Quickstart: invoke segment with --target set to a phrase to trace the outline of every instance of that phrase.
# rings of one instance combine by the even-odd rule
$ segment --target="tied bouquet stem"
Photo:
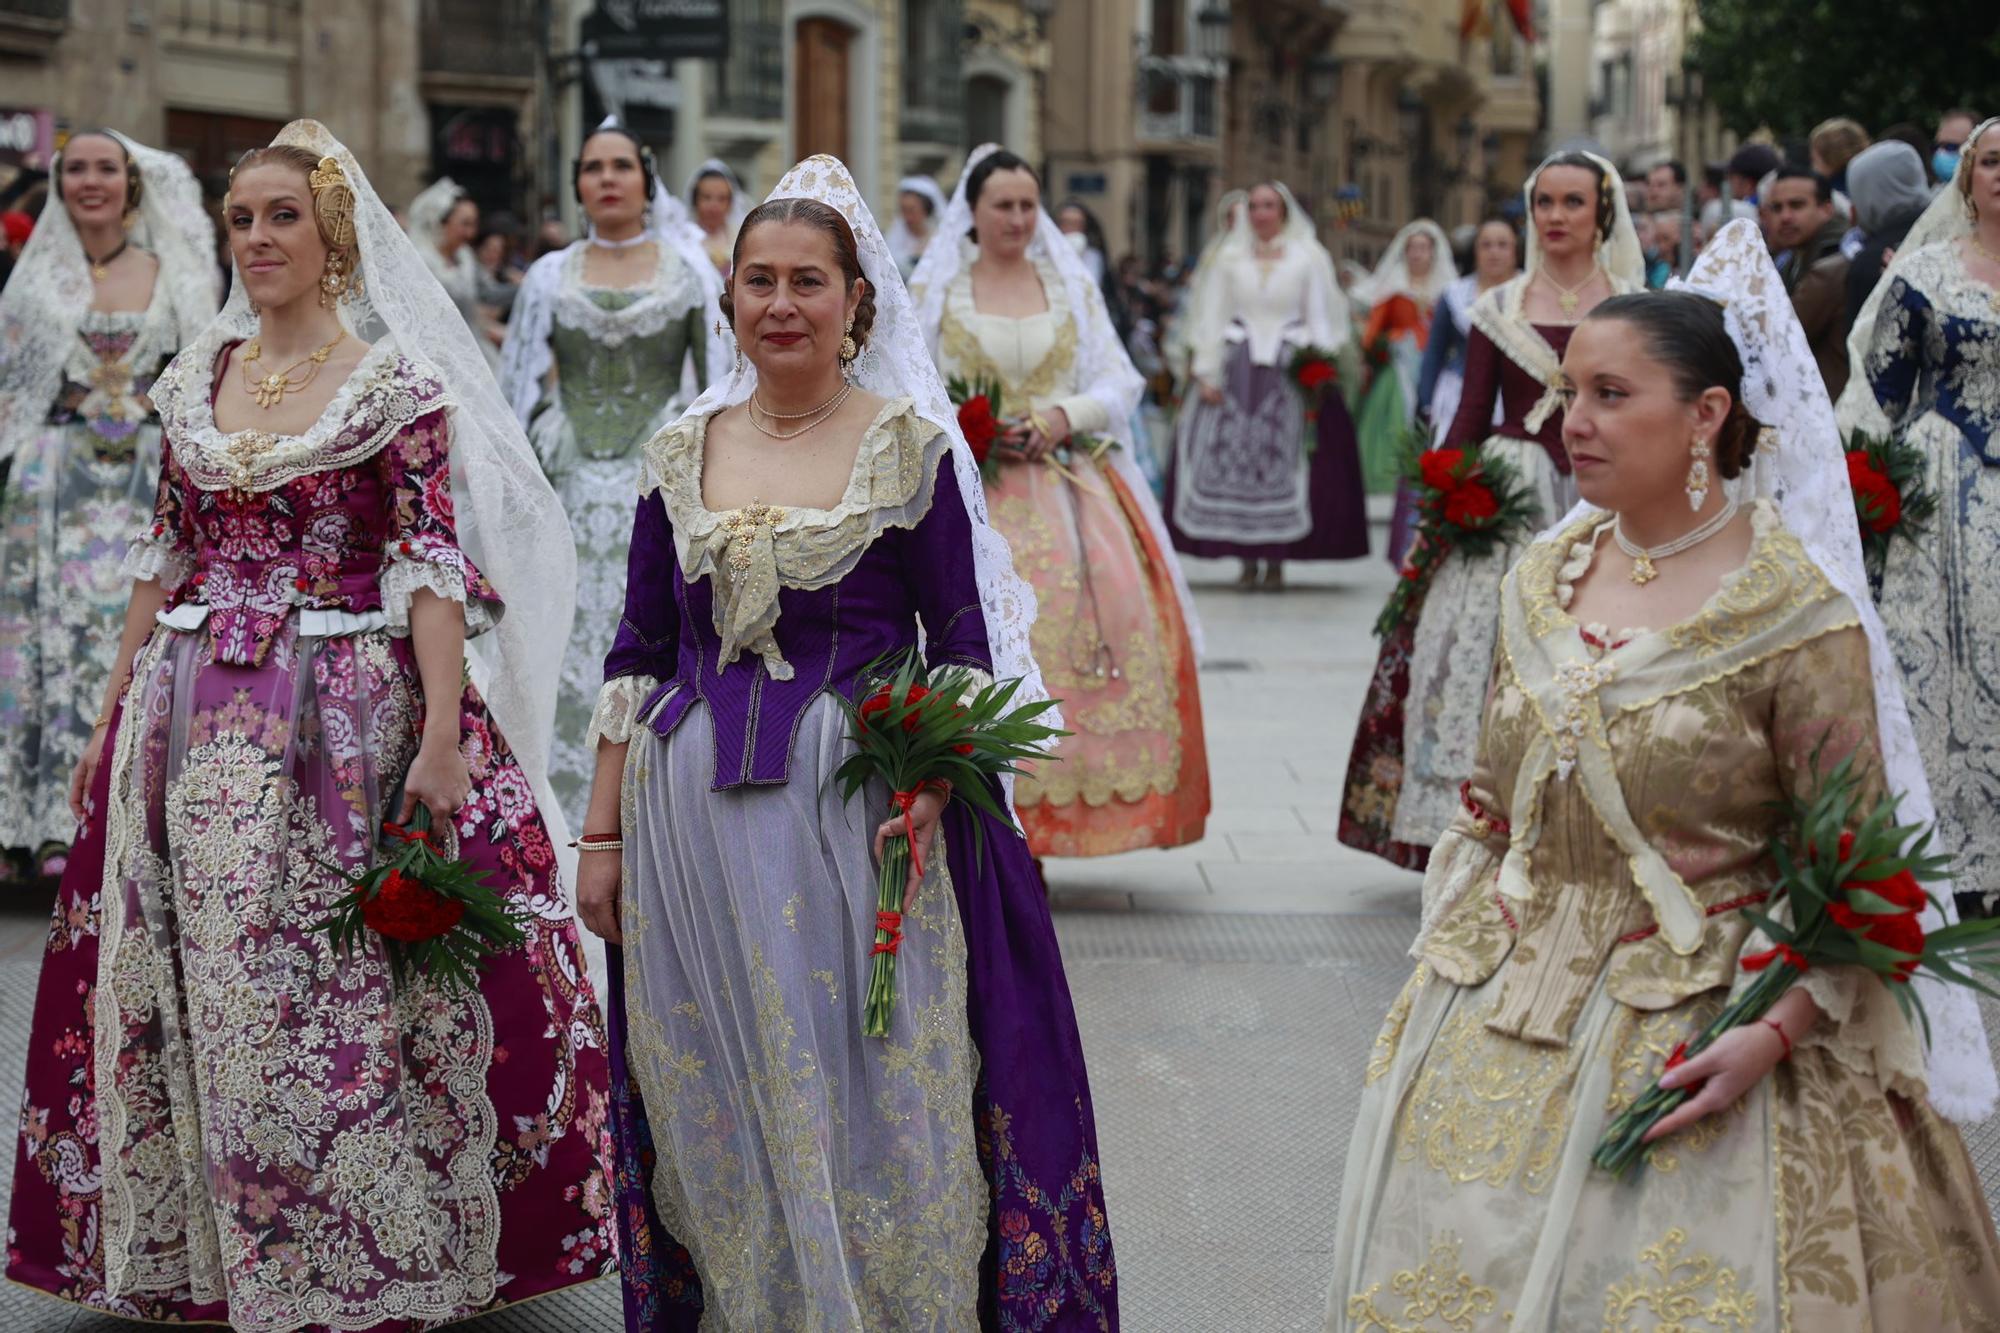
[[[996,778],[1019,772],[1020,762],[1041,758],[1045,742],[1070,734],[1036,720],[1055,706],[1053,699],[1015,705],[1019,679],[981,685],[975,673],[965,667],[926,668],[914,648],[878,661],[864,671],[859,703],[844,702],[856,751],[832,774],[845,800],[852,800],[873,777],[887,783],[905,831],[886,840],[878,876],[876,926],[870,957],[871,977],[864,1008],[863,1036],[887,1037],[895,1007],[896,960],[902,939],[903,907],[911,871],[921,879],[926,872],[921,849],[915,846],[913,807],[925,789],[938,789],[1013,828],[1013,820],[997,794]],[[973,821],[975,839],[984,837],[981,823]]]
[[[1921,1000],[1908,983],[1917,973],[2000,997],[1981,977],[2000,980],[2000,920],[1966,921],[1927,933],[1917,918],[1934,899],[1921,884],[1948,877],[1948,858],[1930,852],[1934,827],[1896,824],[1897,797],[1884,797],[1866,817],[1856,819],[1865,781],[1850,756],[1821,779],[1817,753],[1813,762],[1815,789],[1810,799],[1788,801],[1789,828],[1770,849],[1779,873],[1774,892],[1790,905],[1789,922],[1746,908],[1746,914],[1773,940],[1773,947],[1742,958],[1741,969],[1756,976],[1707,1026],[1668,1055],[1667,1070],[1701,1053],[1732,1028],[1757,1023],[1801,976],[1814,968],[1843,965],[1863,967],[1881,979],[1907,1019],[1919,1025],[1928,1043],[1930,1027]],[[1592,1157],[1594,1165],[1622,1177],[1646,1157],[1645,1133],[1698,1090],[1694,1086],[1664,1089],[1654,1083],[1609,1124]]]
[[[1288,367],[1288,377],[1306,400],[1305,418],[1309,424],[1315,419],[1327,393],[1333,390],[1338,382],[1338,367],[1335,353],[1320,347],[1308,345],[1296,349]]]
[[[1404,476],[1413,489],[1418,517],[1417,530],[1398,582],[1373,627],[1377,637],[1388,637],[1419,613],[1429,585],[1445,558],[1455,551],[1474,557],[1487,555],[1535,522],[1535,504],[1532,494],[1510,464],[1477,450],[1428,448],[1428,435],[1420,429],[1411,429],[1404,440]]]
[[[400,844],[386,859],[355,875],[333,865],[324,867],[341,877],[349,888],[328,914],[307,928],[327,935],[342,956],[349,956],[368,930],[380,936],[399,983],[424,975],[449,994],[473,989],[486,958],[519,947],[524,939],[524,912],[485,884],[488,875],[440,851],[428,808],[419,802],[409,828],[391,822],[384,827],[388,838]]]

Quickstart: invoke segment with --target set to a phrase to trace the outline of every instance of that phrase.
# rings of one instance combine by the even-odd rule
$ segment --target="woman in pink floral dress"
[[[574,561],[555,498],[538,472],[473,343],[345,151],[319,125],[300,121],[238,166],[225,214],[239,275],[233,303],[155,384],[166,444],[157,508],[127,563],[136,581],[112,691],[73,791],[88,816],[64,881],[38,995],[10,1226],[9,1278],[94,1309],[147,1320],[220,1320],[254,1333],[419,1328],[600,1276],[614,1264],[605,1170],[607,1077],[602,1028],[556,859],[564,834],[541,779]],[[419,801],[440,818],[458,852],[525,912],[526,944],[487,963],[477,990],[463,994],[393,977],[376,936],[346,957],[310,928]]]

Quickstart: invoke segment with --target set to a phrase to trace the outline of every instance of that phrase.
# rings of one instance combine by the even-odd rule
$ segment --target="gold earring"
[[[1691,448],[1692,460],[1686,480],[1686,491],[1692,511],[1699,512],[1705,503],[1709,491],[1710,477],[1708,460],[1711,455],[1710,443],[1698,433],[1694,436]]]
[[[859,352],[856,341],[851,337],[855,321],[851,315],[847,318],[844,332],[844,336],[839,353],[840,359],[844,365],[850,364],[857,359]]]
[[[358,286],[348,268],[346,252],[342,249],[335,248],[328,251],[319,286],[319,303],[323,309],[333,310],[338,303],[346,298],[351,290]]]

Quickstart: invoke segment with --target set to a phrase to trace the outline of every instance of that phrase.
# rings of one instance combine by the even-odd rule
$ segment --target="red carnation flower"
[[[1849,451],[1846,457],[1850,486],[1856,497],[1866,525],[1872,532],[1885,533],[1895,528],[1901,520],[1902,494],[1887,475],[1875,466],[1864,450]]]
[[[1456,472],[1464,460],[1464,451],[1460,449],[1427,450],[1420,458],[1421,479],[1424,485],[1436,491],[1450,492],[1460,484]]]
[[[1335,379],[1337,375],[1336,368],[1327,361],[1316,359],[1304,364],[1297,372],[1297,382],[1304,390],[1317,390]]]
[[[1467,483],[1449,492],[1444,500],[1444,516],[1449,523],[1462,528],[1475,526],[1478,522],[1495,517],[1499,511],[1498,501],[1490,489],[1478,483]]]
[[[957,414],[961,430],[976,461],[981,464],[985,462],[998,432],[998,424],[994,419],[990,399],[981,393],[970,398],[959,406]]]
[[[889,688],[885,685],[864,701],[860,710],[860,716],[864,723],[871,723],[886,713],[891,706],[892,698]],[[913,707],[929,696],[929,690],[923,685],[911,684],[905,697],[905,704]],[[904,717],[902,724],[905,731],[913,733],[919,724],[920,714],[912,711]]]
[[[459,924],[464,912],[463,902],[440,895],[418,880],[390,870],[375,894],[364,902],[361,914],[366,925],[381,935],[406,943],[415,943],[443,936]]]

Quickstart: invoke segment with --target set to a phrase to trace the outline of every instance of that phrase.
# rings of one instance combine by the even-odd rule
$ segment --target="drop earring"
[[[1691,447],[1692,460],[1687,476],[1685,486],[1691,510],[1697,513],[1701,510],[1709,493],[1710,479],[1709,459],[1711,455],[1711,446],[1703,436],[1697,433],[1694,437]]]
[[[734,362],[733,373],[740,374],[743,366],[743,358],[740,344],[732,336],[731,341],[734,348]],[[727,326],[724,321],[718,320],[714,327],[716,336],[719,340],[724,337]]]
[[[858,347],[852,336],[855,321],[851,314],[846,321],[843,340],[840,348],[839,355],[844,368],[849,368],[858,356]]]

